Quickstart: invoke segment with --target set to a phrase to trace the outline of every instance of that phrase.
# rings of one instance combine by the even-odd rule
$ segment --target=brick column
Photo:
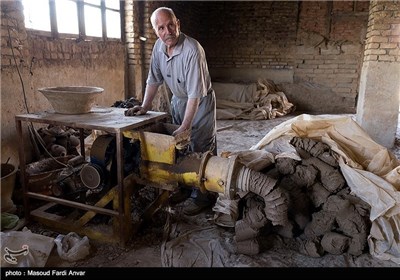
[[[393,147],[398,123],[399,109],[400,81],[400,2],[396,1],[371,1],[370,6],[368,28],[364,53],[364,60],[361,72],[357,110],[357,121],[376,142],[388,148]]]
[[[127,56],[127,71],[126,75],[127,87],[127,92],[126,97],[134,97],[142,100],[144,90],[143,79],[143,72],[142,45],[143,43],[140,39],[143,27],[141,23],[142,18],[141,11],[141,1],[125,0],[125,32],[126,38],[125,40]]]

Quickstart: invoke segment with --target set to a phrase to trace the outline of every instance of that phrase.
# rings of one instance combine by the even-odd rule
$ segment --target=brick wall
[[[152,11],[159,6],[167,6],[172,7],[181,21],[182,31],[198,40],[205,49],[210,70],[239,68],[250,69],[287,70],[292,71],[294,83],[306,83],[322,88],[324,92],[336,98],[335,112],[355,112],[355,107],[361,66],[363,59],[364,42],[368,24],[369,1],[156,1],[144,1],[143,12],[137,15],[144,24],[136,31],[146,34],[147,41],[143,43],[143,65],[140,91],[144,93],[144,82],[147,75],[151,51],[156,38],[148,20]],[[319,111],[332,112],[332,109],[322,107]],[[312,101],[302,100],[306,103]]]
[[[370,2],[353,2],[325,1],[321,2],[307,1],[299,3],[295,1],[281,2],[269,2],[242,2],[225,4],[215,3],[205,21],[209,23],[208,32],[200,37],[204,39],[210,66],[226,68],[235,67],[281,69],[294,69],[294,81],[299,82],[305,82],[314,83],[331,89],[335,94],[346,97],[349,103],[345,106],[355,108],[360,65],[362,61],[363,37],[366,27],[368,17],[367,8]]]
[[[154,1],[138,1],[129,0],[125,1],[126,41],[126,49],[128,57],[127,61],[128,75],[128,91],[127,96],[132,96],[142,100],[145,88],[145,83],[149,67],[152,48],[156,40],[156,36],[154,33],[149,19],[152,12],[158,4]]]
[[[95,85],[103,88],[109,93],[99,100],[100,104],[110,105],[124,96],[124,44],[119,40],[107,40],[109,41],[53,38],[49,32],[42,32],[26,29],[24,24],[23,7],[20,1],[1,1],[1,30],[2,34],[1,41],[1,71],[3,75],[7,73],[11,75],[16,74],[17,66],[24,81],[30,85],[34,95],[36,88],[47,86],[62,85]],[[41,108],[45,105],[40,98],[32,98],[29,103],[34,110]],[[71,72],[65,71],[68,69],[75,69]],[[7,86],[8,80],[4,80]]]
[[[12,46],[17,60],[18,65],[22,67],[27,66],[31,67],[33,66],[38,67],[67,64],[81,64],[89,66],[94,66],[100,59],[103,64],[105,60],[109,67],[114,67],[123,60],[123,45],[118,41],[107,41],[107,43],[96,41],[81,41],[74,39],[56,39],[52,38],[50,33],[39,32],[25,29],[23,12],[21,3],[18,1],[6,1],[2,3],[1,17],[2,21],[1,30],[2,34],[1,47],[1,57],[2,61],[1,65],[2,71],[6,71],[15,67],[12,54]]]
[[[22,8],[19,2],[1,2],[1,67],[2,71],[10,67],[16,63],[19,66],[24,65],[29,54],[27,38],[28,36],[24,27],[24,20],[22,12]]]
[[[293,58],[289,48],[295,44],[296,36],[296,21],[298,9],[298,2],[276,2],[270,1],[262,2],[244,2],[222,2],[204,3],[202,12],[204,27],[199,35],[199,39],[205,48],[210,67],[227,68],[269,68],[276,69],[289,68],[293,66]]]
[[[366,37],[366,45],[364,55],[364,61],[375,61],[400,62],[400,2],[396,1],[372,1],[370,8],[370,20]]]
[[[331,2],[302,2],[301,9],[299,15],[299,25],[297,45],[295,49],[295,80],[310,82],[330,88],[334,94],[342,98],[345,104],[345,108],[352,108],[355,110],[356,100],[362,57],[363,43],[365,35],[368,18],[367,8],[370,2],[342,1],[335,1]]]

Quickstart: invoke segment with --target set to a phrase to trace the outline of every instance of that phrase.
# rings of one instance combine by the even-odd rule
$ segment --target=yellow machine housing
[[[146,184],[169,190],[176,188],[179,184],[198,188],[203,192],[208,191],[222,193],[227,197],[233,198],[235,191],[235,185],[237,170],[241,166],[238,162],[235,157],[225,158],[214,156],[209,153],[189,153],[181,155],[178,148],[182,146],[182,142],[187,143],[189,139],[178,139],[171,134],[178,126],[166,123],[157,123],[141,131],[126,131],[123,136],[140,141],[141,156],[140,167],[140,178]]]

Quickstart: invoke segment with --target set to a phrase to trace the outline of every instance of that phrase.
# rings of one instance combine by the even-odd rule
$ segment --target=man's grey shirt
[[[154,84],[161,85],[164,80],[171,91],[176,97],[183,98],[192,98],[206,96],[211,87],[211,81],[207,65],[205,53],[198,41],[181,33],[177,44],[174,49],[172,56],[168,58],[166,46],[159,38],[155,43],[152,54],[149,75],[147,81],[148,84]]]
[[[200,104],[192,125],[192,133],[191,138],[193,152],[204,152],[215,147],[216,143],[216,121],[215,94],[212,87],[205,54],[204,50],[198,41],[182,33],[181,33],[177,44],[174,49],[172,56],[168,58],[166,46],[159,38],[156,42],[153,49],[149,74],[147,80],[147,84],[152,85],[160,85],[165,81],[173,95],[171,102],[171,109],[173,122],[180,125],[182,123],[188,98],[200,98]]]

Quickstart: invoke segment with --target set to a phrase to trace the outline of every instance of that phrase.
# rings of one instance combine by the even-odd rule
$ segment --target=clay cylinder
[[[49,151],[50,149],[50,154],[55,157],[65,156],[67,155],[67,151],[66,151],[65,147],[61,146],[62,145],[53,144],[52,146],[51,144]]]
[[[258,236],[259,232],[259,230],[258,229],[254,229],[244,220],[240,220],[236,222],[235,227],[235,240],[238,242],[250,239],[253,239]]]
[[[68,164],[72,166],[75,166],[84,162],[85,162],[85,158],[83,156],[79,155],[77,156],[76,156],[73,158],[69,160],[68,159]]]
[[[255,255],[259,253],[260,251],[260,245],[257,239],[249,239],[247,240],[241,241],[236,243],[236,252],[240,254],[251,255]]]

